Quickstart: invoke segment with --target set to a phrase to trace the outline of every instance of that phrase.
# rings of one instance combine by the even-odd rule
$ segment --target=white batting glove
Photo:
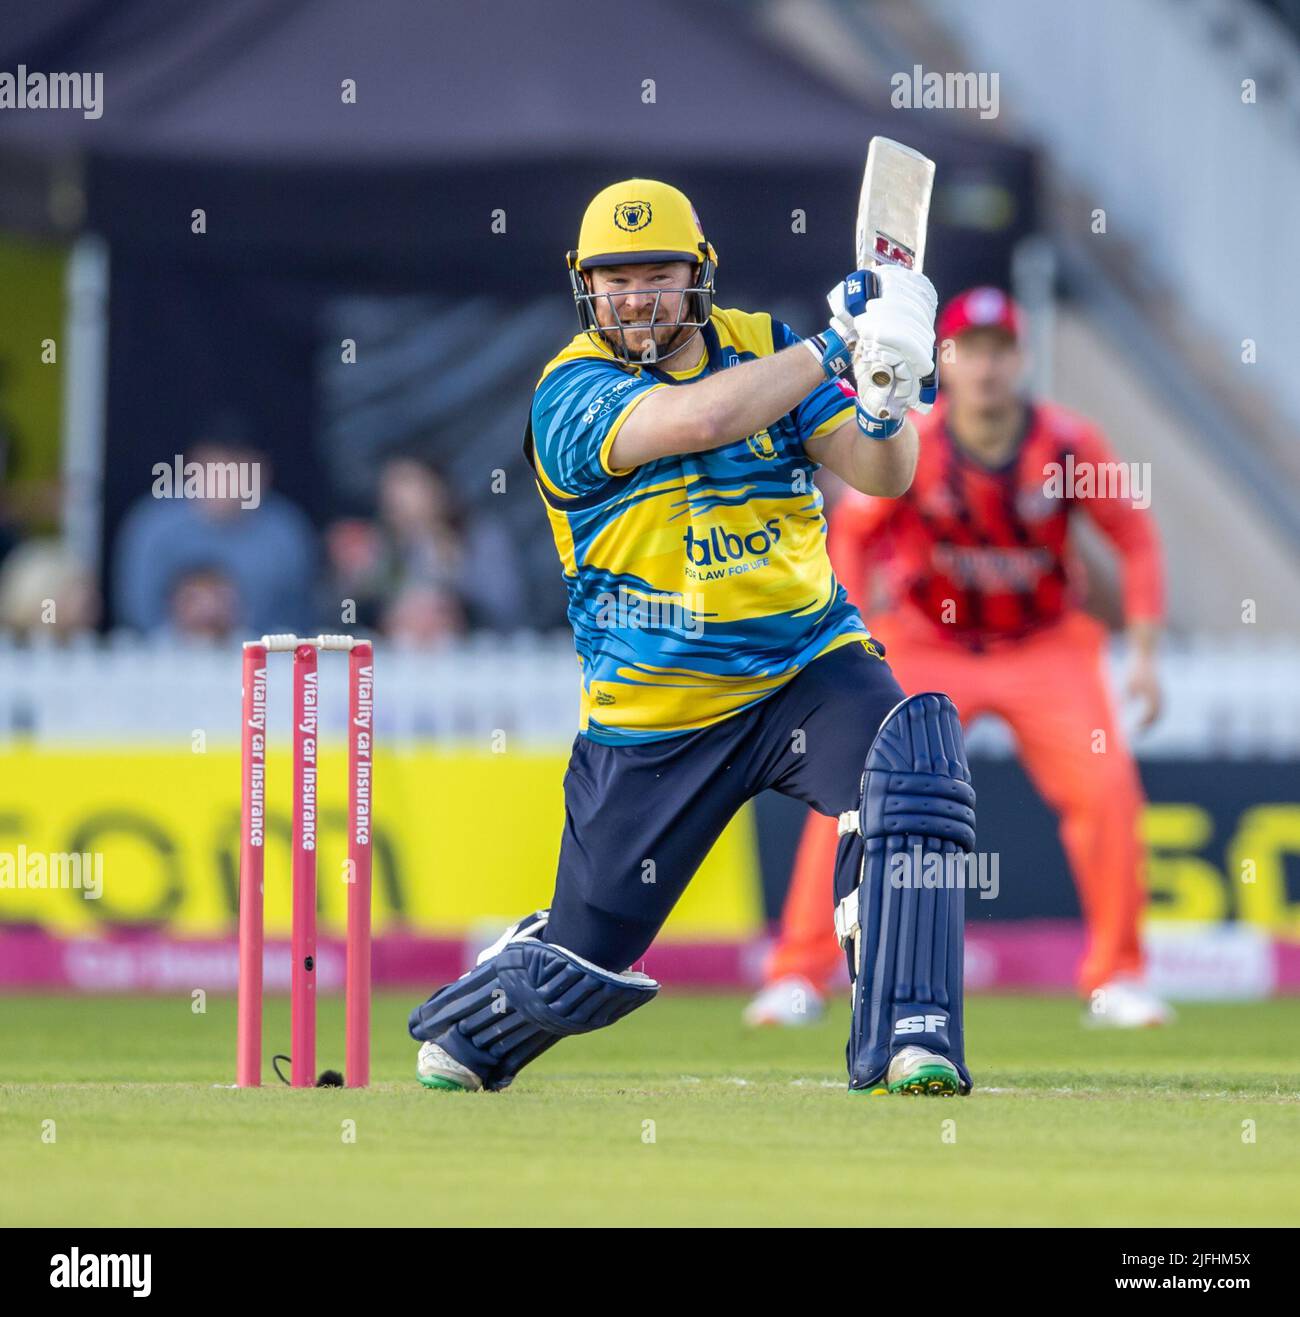
[[[879,295],[879,288],[871,271],[855,270],[827,293],[827,302],[831,312],[831,327],[838,332],[846,345],[851,348],[857,344],[859,335],[855,320],[864,313],[870,299]]]
[[[856,269],[827,294],[827,299],[832,315],[826,331],[805,340],[805,345],[821,365],[828,378],[836,379],[851,369],[853,348],[859,339],[854,318],[866,308],[868,298],[874,295],[877,287],[872,272]]]
[[[898,418],[921,401],[922,382],[934,369],[935,336],[934,323],[937,307],[937,294],[931,281],[922,274],[898,266],[882,266],[874,272],[879,282],[880,296],[872,298],[853,322],[858,338],[854,359],[862,408],[874,416]]]

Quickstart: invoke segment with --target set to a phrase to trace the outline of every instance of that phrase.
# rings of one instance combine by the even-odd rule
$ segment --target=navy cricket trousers
[[[577,735],[565,779],[566,818],[546,939],[606,969],[622,972],[642,957],[724,827],[745,802],[769,787],[834,816],[857,806],[864,761],[880,724],[905,695],[884,660],[881,644],[850,643],[812,662],[778,692],[747,711],[701,730],[641,745],[607,746]]]

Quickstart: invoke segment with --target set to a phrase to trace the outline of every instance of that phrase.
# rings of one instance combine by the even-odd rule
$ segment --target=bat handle
[[[869,373],[859,373],[859,404],[866,413],[880,420],[889,419],[891,415],[888,404],[895,382],[894,370],[886,363],[877,362],[872,364]]]

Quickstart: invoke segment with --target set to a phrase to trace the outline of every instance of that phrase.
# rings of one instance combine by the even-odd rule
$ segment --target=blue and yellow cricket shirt
[[[568,613],[582,670],[581,728],[591,740],[614,745],[655,740],[716,724],[773,694],[816,657],[869,634],[833,573],[826,551],[826,524],[806,443],[852,418],[854,399],[828,380],[789,413],[758,433],[709,451],[665,457],[627,471],[610,466],[610,451],[623,421],[653,390],[678,386],[799,342],[788,326],[766,314],[716,309],[702,331],[707,351],[698,368],[673,374],[652,366],[628,366],[582,332],[546,365],[535,392],[525,447],[547,510],[569,596]]]

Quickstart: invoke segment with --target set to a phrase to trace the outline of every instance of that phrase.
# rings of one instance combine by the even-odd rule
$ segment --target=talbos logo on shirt
[[[766,555],[781,537],[779,518],[772,518],[765,523],[764,527],[744,535],[714,527],[709,530],[706,537],[697,535],[694,527],[688,528],[683,540],[689,562],[698,568],[725,564],[746,558]]]

